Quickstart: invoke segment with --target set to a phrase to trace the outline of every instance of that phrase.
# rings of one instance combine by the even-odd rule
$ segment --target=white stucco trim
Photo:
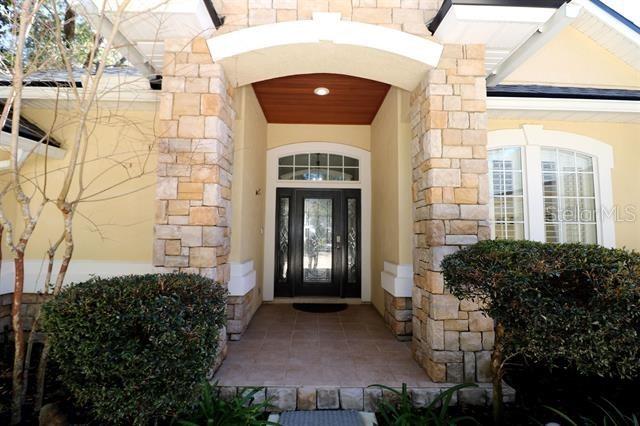
[[[302,188],[346,188],[361,189],[361,199],[361,300],[367,302],[371,300],[371,176],[371,157],[370,152],[356,147],[328,142],[303,142],[274,148],[267,150],[267,161],[265,220],[263,290],[263,300],[270,301],[274,300],[275,232],[276,198],[276,191],[277,187]],[[341,181],[278,181],[278,158],[285,155],[298,154],[311,152],[324,152],[348,156],[359,159],[360,171],[360,181],[356,182]]]
[[[384,269],[381,273],[381,281],[383,289],[395,297],[412,297],[413,279],[413,268],[412,264],[397,264],[390,262],[384,261]]]
[[[230,280],[228,286],[229,296],[243,296],[253,289],[256,284],[256,272],[254,269],[254,263],[252,259],[244,262],[230,262]]]
[[[288,75],[325,72],[352,75],[384,82],[411,90],[423,79],[427,71],[438,64],[443,48],[439,43],[400,31],[376,25],[341,20],[341,13],[323,13],[315,12],[312,20],[302,20],[263,25],[242,29],[210,38],[207,42],[214,61],[222,64],[230,80],[239,86],[262,80]]]
[[[110,261],[86,260],[72,260],[65,278],[65,284],[85,281],[94,276],[109,277],[133,274],[141,274],[152,273],[154,269],[150,262]],[[25,293],[35,293],[43,291],[44,280],[46,275],[47,261],[43,260],[27,260],[25,263]],[[2,260],[0,276],[0,294],[13,293],[14,271],[13,260]],[[58,270],[61,262],[57,261],[54,264],[54,275]]]
[[[591,156],[594,160],[596,207],[599,213],[597,217],[598,229],[598,243],[607,247],[615,247],[615,215],[611,172],[614,166],[613,151],[612,146],[592,138],[573,133],[544,129],[543,125],[523,125],[518,129],[509,129],[490,131],[488,135],[488,149],[501,147],[518,146],[524,147],[525,153],[525,159],[523,176],[525,186],[529,228],[528,238],[537,241],[544,241],[543,203],[542,190],[542,176],[540,162],[540,152],[542,147],[551,147],[571,150]]]

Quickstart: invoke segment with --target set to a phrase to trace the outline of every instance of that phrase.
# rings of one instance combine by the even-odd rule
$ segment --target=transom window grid
[[[278,163],[278,179],[286,181],[351,181],[355,182],[360,180],[359,171],[359,160],[351,157],[337,154],[323,153],[304,153],[280,157]]]

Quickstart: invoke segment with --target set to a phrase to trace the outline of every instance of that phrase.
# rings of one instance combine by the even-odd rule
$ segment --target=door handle
[[[341,249],[341,237],[340,235],[336,235],[336,249],[339,250]]]

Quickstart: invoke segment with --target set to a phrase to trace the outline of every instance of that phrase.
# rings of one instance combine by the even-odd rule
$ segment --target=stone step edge
[[[273,412],[303,410],[327,410],[345,409],[368,412],[374,412],[381,398],[392,400],[396,395],[389,390],[372,387],[311,386],[237,386],[217,385],[220,398],[229,399],[241,393],[247,392],[258,387],[263,388],[254,395],[254,403],[262,403],[267,397],[271,399],[273,408],[269,411]],[[476,406],[490,405],[492,398],[492,384],[481,383],[476,387],[465,388],[457,391],[452,397],[451,405],[462,404]],[[424,387],[408,387],[414,406],[420,408],[428,405],[443,391],[456,384],[443,384],[438,386]],[[515,390],[503,382],[503,401],[507,403],[515,401]]]

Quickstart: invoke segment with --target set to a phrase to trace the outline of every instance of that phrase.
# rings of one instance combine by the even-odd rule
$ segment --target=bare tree
[[[150,145],[132,149],[123,149],[119,145],[90,159],[89,149],[94,141],[93,132],[100,119],[135,128],[139,125],[124,112],[116,110],[102,111],[99,100],[107,94],[100,84],[110,63],[121,64],[125,61],[116,53],[122,46],[117,44],[120,26],[127,18],[126,10],[132,0],[118,0],[116,9],[109,14],[110,24],[103,29],[102,24],[108,1],[104,3],[89,33],[86,20],[81,31],[76,25],[82,18],[82,11],[70,9],[63,0],[22,0],[13,3],[14,9],[9,11],[12,24],[10,50],[16,53],[0,59],[0,73],[10,76],[11,86],[0,117],[0,129],[11,114],[10,165],[7,171],[8,182],[0,187],[0,229],[12,257],[15,276],[12,304],[12,323],[15,339],[13,374],[12,423],[17,425],[22,419],[22,408],[28,387],[28,372],[34,340],[34,332],[25,343],[24,322],[21,312],[25,282],[25,253],[45,207],[53,204],[61,216],[64,228],[60,234],[48,236],[52,243],[46,253],[47,263],[43,292],[56,296],[62,290],[75,248],[73,229],[75,216],[91,222],[91,218],[81,213],[81,205],[125,196],[148,188],[142,178],[156,172],[151,157],[154,151]],[[45,151],[37,167],[31,167],[28,173],[23,169],[26,161],[34,162],[36,146],[26,153],[20,143],[20,119],[23,109],[24,83],[30,75],[52,68],[64,69],[68,87],[58,88],[65,98],[65,109],[54,106],[55,119],[40,142]],[[46,154],[50,148],[50,136],[63,128],[72,129],[72,136],[65,141],[67,152],[62,163],[52,167]],[[46,338],[38,366],[36,410],[42,405],[49,344]],[[11,218],[3,201],[4,197],[15,197],[19,212],[18,218]],[[103,169],[90,177],[86,167],[98,162]],[[116,169],[124,176],[115,180],[106,177]],[[62,250],[59,266],[55,272],[54,263],[58,250]],[[109,89],[113,91],[128,90],[124,82]],[[37,314],[32,330],[36,328],[41,316]],[[53,190],[50,182],[54,177],[58,185]],[[34,39],[34,31],[46,35]],[[78,44],[79,32],[85,38]],[[132,187],[131,182],[141,182]]]

